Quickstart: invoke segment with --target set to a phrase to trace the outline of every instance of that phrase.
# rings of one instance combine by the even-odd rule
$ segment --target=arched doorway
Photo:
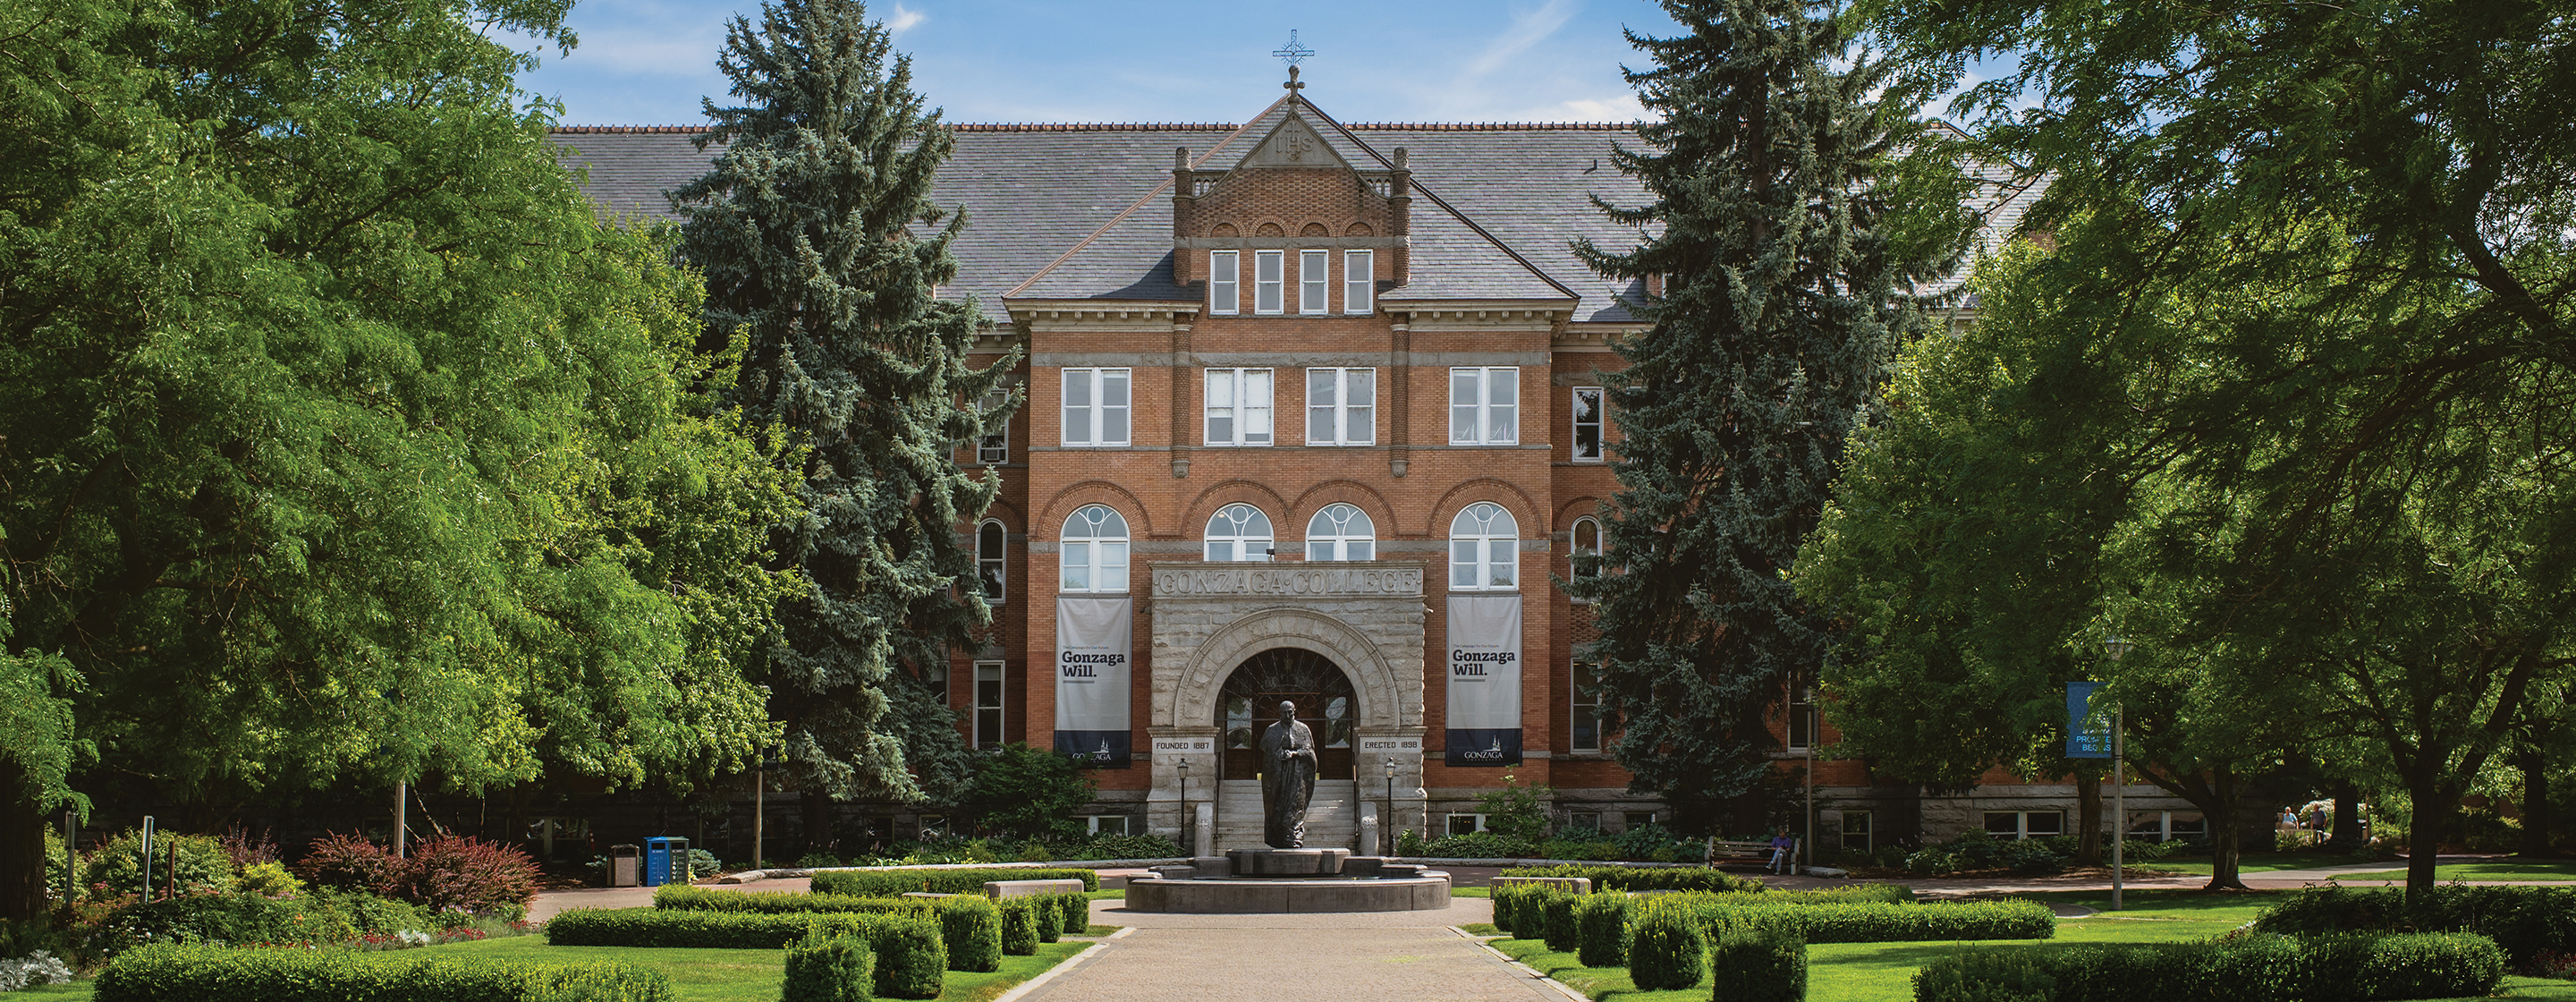
[[[1328,657],[1302,648],[1280,647],[1264,650],[1249,657],[1228,676],[1217,702],[1217,725],[1223,735],[1223,779],[1253,780],[1259,770],[1257,747],[1261,731],[1276,719],[1276,705],[1283,699],[1295,702],[1297,717],[1311,729],[1318,747],[1318,780],[1353,780],[1353,742],[1357,703],[1350,677]]]

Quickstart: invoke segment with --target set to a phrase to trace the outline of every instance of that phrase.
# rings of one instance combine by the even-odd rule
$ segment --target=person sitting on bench
[[[1792,859],[1795,848],[1795,842],[1788,833],[1788,828],[1784,825],[1776,827],[1774,838],[1770,841],[1771,857],[1766,867],[1766,871],[1787,874],[1792,872]]]

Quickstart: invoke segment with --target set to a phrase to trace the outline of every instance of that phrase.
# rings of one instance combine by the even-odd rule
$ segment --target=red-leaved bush
[[[485,913],[514,908],[522,910],[533,902],[537,889],[538,868],[530,857],[516,848],[469,837],[450,836],[427,839],[414,846],[404,898],[436,910],[457,910]]]
[[[294,865],[295,872],[307,882],[320,886],[392,897],[402,896],[411,870],[409,862],[397,857],[388,849],[377,845],[360,836],[334,834],[312,841],[303,859]]]

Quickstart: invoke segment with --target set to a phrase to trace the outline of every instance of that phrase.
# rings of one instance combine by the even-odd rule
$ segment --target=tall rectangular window
[[[1308,445],[1370,445],[1374,439],[1374,368],[1308,368],[1307,373]]]
[[[1131,369],[1126,368],[1068,368],[1063,370],[1063,446],[1093,447],[1129,445]]]
[[[1373,313],[1374,275],[1373,250],[1350,250],[1345,252],[1344,275],[1344,313],[1365,315]]]
[[[1284,250],[1257,250],[1255,254],[1255,314],[1281,314],[1284,310]]]
[[[998,749],[1004,744],[1004,662],[979,660],[976,664],[975,701],[973,714],[974,746],[979,749]]]
[[[1577,661],[1572,663],[1570,705],[1570,752],[1598,752],[1604,750],[1599,715],[1601,677],[1601,665],[1596,662]]]
[[[1007,463],[1009,456],[1008,419],[994,424],[980,440],[978,446],[978,462],[986,465]],[[978,405],[979,410],[990,411],[1000,408],[1009,399],[1009,390],[995,390],[985,394]]]
[[[1233,315],[1240,313],[1239,282],[1239,264],[1240,252],[1228,250],[1210,252],[1208,281],[1211,314]]]
[[[1207,369],[1205,373],[1205,444],[1212,446],[1265,446],[1273,443],[1272,391],[1273,369]]]
[[[1330,312],[1329,295],[1330,283],[1329,266],[1329,250],[1300,250],[1300,314],[1321,314]]]
[[[982,591],[988,604],[999,605],[1005,601],[1007,534],[1001,522],[988,520],[980,525],[977,532],[976,550]]]
[[[1451,372],[1451,443],[1461,445],[1515,444],[1517,440],[1517,411],[1518,369],[1514,367],[1453,367]]]
[[[1577,387],[1572,390],[1572,448],[1571,457],[1574,462],[1602,462],[1604,457],[1604,420],[1603,415],[1604,389],[1600,387]]]
[[[1842,850],[1865,853],[1873,849],[1871,811],[1840,811],[1839,836]]]

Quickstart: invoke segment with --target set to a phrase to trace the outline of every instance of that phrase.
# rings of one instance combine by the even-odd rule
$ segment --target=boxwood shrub
[[[849,870],[816,872],[809,885],[813,893],[870,897],[893,897],[912,892],[925,892],[982,895],[987,881],[1051,879],[1082,879],[1086,892],[1099,890],[1099,878],[1096,870],[1069,868],[974,868],[958,869],[914,868],[891,870]]]
[[[655,892],[654,908],[667,910],[781,914],[798,913],[838,913],[926,914],[931,907],[928,899],[867,897],[789,892],[734,892],[682,885],[664,885]]]
[[[1562,891],[1545,896],[1542,903],[1543,915],[1540,923],[1548,950],[1556,952],[1574,953],[1579,945],[1575,914],[1576,905],[1580,896]]]
[[[1727,929],[1742,927],[1789,931],[1810,943],[1863,943],[1941,940],[2005,940],[2054,938],[2056,918],[2044,904],[2022,901],[1899,904],[1830,902],[1807,905],[1777,905],[1764,902],[1728,901],[1699,896],[1674,896],[1673,904],[1698,916],[1711,940]]]
[[[1661,890],[1756,893],[1766,890],[1759,880],[1729,875],[1716,870],[1696,868],[1646,868],[1605,865],[1563,864],[1537,867],[1505,868],[1498,875],[1509,877],[1574,877],[1591,878],[1593,890]]]
[[[979,896],[959,896],[932,900],[934,916],[940,924],[947,946],[950,970],[987,973],[999,970],[1003,949],[1000,911],[992,900]]]
[[[1000,919],[1000,941],[1002,954],[1012,956],[1028,956],[1035,955],[1039,941],[1036,918],[1036,902],[1027,897],[1006,899],[996,902]]]
[[[1733,1002],[1805,1002],[1807,985],[1807,943],[1798,933],[1791,929],[1741,926],[1728,929],[1716,939],[1708,954],[1712,982],[1721,987],[1717,995]]]
[[[2448,885],[2425,888],[2411,904],[2403,888],[2316,888],[2294,892],[2256,918],[2255,929],[2298,936],[2334,932],[2416,932],[2467,931],[2487,936],[2503,949],[2514,968],[2529,968],[2542,951],[2564,951],[2576,944],[2576,888],[2553,887]]]
[[[1627,966],[1626,934],[1633,898],[1620,891],[1583,896],[1577,902],[1575,911],[1578,961],[1585,967],[1614,967]]]
[[[1062,931],[1067,934],[1083,934],[1089,930],[1090,902],[1086,895],[1070,893],[1054,896],[1062,912]]]
[[[897,998],[934,998],[940,991],[943,974],[952,965],[941,929],[931,916],[854,913],[737,913],[636,908],[572,910],[557,915],[544,926],[550,945],[686,948],[779,949],[806,936],[812,929],[840,930],[864,936],[876,958],[876,995]]]
[[[155,944],[128,951],[109,963],[96,980],[96,997],[104,1002],[161,1002],[184,999],[193,1002],[451,1002],[468,999],[496,1002],[669,1002],[675,997],[668,979],[659,972],[622,963],[534,964],[452,956],[275,949],[249,949]]]
[[[1707,944],[1697,915],[1671,901],[1658,898],[1646,900],[1636,911],[1628,947],[1630,975],[1636,987],[1646,991],[1689,988],[1699,983],[1704,973]]]
[[[873,955],[861,938],[836,931],[812,929],[805,938],[787,945],[780,1002],[869,1002],[873,978]]]
[[[2193,943],[2083,946],[1971,951],[1940,958],[1915,975],[1915,1002],[2303,1002],[2314,999],[2362,1001],[2488,996],[2502,983],[2505,954],[2491,939],[2473,934],[2330,935],[2302,938],[2258,933]]]

